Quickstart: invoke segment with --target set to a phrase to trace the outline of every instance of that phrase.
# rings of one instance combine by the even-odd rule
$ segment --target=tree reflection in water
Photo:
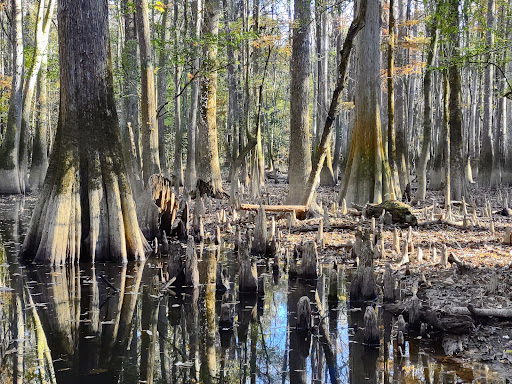
[[[151,259],[145,264],[130,264],[126,266],[84,264],[62,268],[35,266],[19,267],[16,256],[30,209],[22,210],[23,200],[0,198],[0,232],[4,251],[0,251],[0,281],[5,289],[0,292],[0,320],[3,332],[0,347],[5,344],[0,382],[29,383],[218,383],[295,383],[324,382],[381,383],[421,382],[434,383],[452,383],[461,378],[466,381],[501,382],[481,365],[473,364],[473,368],[444,364],[436,346],[423,341],[408,340],[403,357],[398,354],[393,328],[396,319],[380,310],[375,303],[382,335],[380,348],[362,345],[362,334],[364,307],[349,312],[345,299],[345,269],[340,268],[339,302],[327,302],[327,283],[322,277],[316,281],[288,280],[286,273],[276,278],[265,261],[259,262],[258,273],[264,277],[265,297],[238,295],[237,285],[238,261],[231,251],[221,251],[215,247],[198,247],[200,282],[199,288],[171,287],[162,293],[167,277],[167,259]],[[317,332],[301,332],[296,329],[297,303],[302,296],[308,296],[316,314],[315,295],[322,303],[335,363],[328,367],[321,338]],[[234,311],[234,328],[218,328],[221,303],[228,303]],[[227,291],[216,283],[218,269],[225,270],[230,283]],[[184,257],[184,250],[177,246],[171,258]],[[322,276],[330,276],[330,267],[324,267]],[[315,314],[314,323],[318,323],[319,317]]]

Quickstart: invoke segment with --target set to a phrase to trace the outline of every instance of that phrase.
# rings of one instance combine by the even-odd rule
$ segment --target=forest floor
[[[406,306],[412,295],[413,284],[419,283],[418,297],[423,305],[446,312],[464,309],[470,304],[477,308],[512,309],[512,246],[503,243],[506,227],[512,227],[512,217],[505,217],[496,213],[507,205],[504,200],[512,196],[512,190],[503,189],[490,191],[472,188],[471,194],[476,210],[476,223],[469,220],[465,228],[462,224],[463,219],[458,208],[453,208],[452,224],[432,220],[432,205],[437,207],[434,213],[436,220],[442,215],[443,199],[441,192],[429,192],[425,203],[413,205],[413,213],[417,216],[419,225],[412,228],[414,250],[409,255],[409,263],[401,263],[402,255],[393,250],[393,232],[396,227],[402,243],[410,230],[392,225],[383,225],[384,252],[382,257],[374,260],[377,282],[380,291],[385,266],[389,263],[397,280],[402,304]],[[476,330],[470,334],[456,337],[455,349],[447,353],[446,359],[455,362],[483,361],[493,370],[499,372],[512,379],[512,318],[480,317],[472,316]],[[338,228],[354,226],[370,229],[371,221],[363,218],[354,212],[342,216],[339,210],[329,212],[330,229],[324,229],[324,244],[318,248],[320,263],[331,264],[334,260],[347,267],[354,267],[356,262],[351,256],[351,246],[355,240],[355,230]],[[274,214],[277,229],[281,234],[281,249],[287,249],[290,255],[295,244],[309,240],[317,240],[318,227],[322,217],[298,220],[293,227],[289,226],[289,214]],[[251,200],[249,196],[242,196],[241,203],[283,204],[288,190],[288,184],[276,184],[270,179],[263,189],[262,198],[258,201]],[[229,200],[212,200],[209,213],[205,218],[205,231],[213,235],[218,221],[217,213],[222,209],[231,212]],[[317,194],[317,202],[322,202],[322,207],[331,207],[333,202],[337,200],[337,188],[320,188]],[[446,255],[452,255],[465,264],[462,269],[453,264],[441,265],[442,245],[446,246]],[[223,241],[233,244],[235,240],[235,226],[222,224]],[[486,200],[492,205],[494,234],[491,229],[491,218],[487,217],[484,207]],[[253,213],[242,215],[240,221],[250,228],[254,222]],[[468,202],[468,215],[474,218],[472,205]],[[420,247],[424,259],[417,260]],[[411,333],[409,337],[429,337],[430,335],[417,336]],[[432,221],[428,226],[425,221]]]

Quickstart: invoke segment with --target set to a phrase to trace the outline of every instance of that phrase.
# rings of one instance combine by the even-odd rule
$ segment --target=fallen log
[[[412,225],[414,226],[417,225],[418,221],[415,215],[413,214],[410,206],[397,200],[387,200],[379,204],[367,204],[365,208],[365,217],[371,217],[378,218],[382,215],[384,210],[392,215],[392,222],[396,223]]]
[[[297,216],[304,216],[308,211],[308,207],[305,205],[262,205],[263,209],[267,212],[287,212],[289,213],[295,211]],[[253,204],[240,204],[240,210],[247,211],[253,211],[257,212],[261,205]]]
[[[438,330],[454,334],[468,334],[474,332],[475,328],[473,320],[471,316],[446,311],[439,309],[434,309],[427,306],[422,306],[419,310],[419,317],[420,321],[428,324],[437,330]],[[385,310],[392,313],[397,316],[401,314],[409,321],[409,307],[403,304],[383,304],[384,311]]]
[[[507,319],[512,318],[512,308],[476,308],[471,303],[466,307],[453,307],[449,308],[450,313],[462,315],[472,316],[479,317],[494,317],[498,318]]]

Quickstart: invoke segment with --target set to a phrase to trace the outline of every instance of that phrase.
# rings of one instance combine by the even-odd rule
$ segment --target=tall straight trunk
[[[357,60],[357,73],[354,128],[350,152],[347,162],[339,196],[340,200],[345,198],[347,202],[361,205],[371,202],[379,203],[383,200],[395,197],[388,163],[384,152],[381,129],[380,108],[380,1],[369,1],[366,9],[365,26],[358,35],[356,44]]]
[[[32,110],[35,92],[36,92],[37,82],[43,59],[47,54],[47,50],[49,39],[49,33],[56,0],[39,0],[38,12],[37,17],[35,36],[35,46],[34,59],[28,73],[28,77],[26,81],[23,93],[22,115],[20,141],[20,182],[23,177],[22,185],[22,189],[30,187],[25,185],[28,177],[28,153],[27,148],[28,138],[30,134],[30,123],[32,116]],[[40,184],[34,186],[38,188]]]
[[[387,115],[388,119],[387,126],[387,153],[390,170],[395,190],[398,193],[400,185],[399,182],[398,170],[396,164],[397,153],[396,152],[395,110],[394,76],[394,68],[395,30],[394,0],[390,0],[389,5],[389,21],[388,25],[389,33],[389,40],[387,54]]]
[[[430,41],[427,54],[427,66],[425,70],[423,85],[424,101],[423,128],[423,138],[419,162],[417,170],[418,179],[417,200],[420,201],[424,201],[426,196],[427,182],[427,165],[430,158],[430,148],[432,140],[432,105],[431,98],[432,68],[434,66],[437,52],[438,31],[437,26],[437,9],[432,21],[432,24],[427,28],[430,35]]]
[[[174,162],[173,169],[173,174],[176,178],[177,191],[179,187],[184,185],[183,163],[182,158],[183,154],[182,149],[183,134],[182,129],[181,98],[178,94],[180,88],[180,81],[182,68],[179,64],[178,50],[176,49],[174,72],[174,85],[176,94],[174,100],[175,101],[174,108],[174,122],[176,139],[175,144]],[[179,16],[179,9],[178,2],[174,1],[174,27],[175,33],[174,37],[175,43],[175,47],[178,47],[180,43]]]
[[[328,97],[329,83],[328,60],[329,56],[329,31],[328,14],[327,9],[320,9],[318,2],[315,7],[317,14],[317,56],[318,80],[317,85],[318,89],[317,93],[318,97],[317,108],[317,118],[316,122],[317,128],[317,143],[321,137],[323,128],[325,124],[327,117],[329,105]],[[331,147],[332,145],[332,139],[331,137],[326,145],[327,151],[320,177],[320,185],[325,186],[334,186],[336,183],[333,172]]]
[[[157,111],[155,88],[154,71],[150,35],[150,29],[148,15],[148,4],[147,0],[135,0],[136,18],[137,31],[139,44],[141,71],[141,100],[142,122],[142,142],[143,178],[145,185],[152,174],[159,174],[161,170],[159,155],[158,126],[156,115]]]
[[[289,204],[300,203],[305,184],[311,170],[311,154],[309,112],[310,70],[310,51],[309,44],[311,15],[310,0],[294,0],[294,21],[292,51],[290,67],[291,75],[290,92],[290,128],[289,161],[288,175],[289,179],[289,189],[287,200]]]
[[[11,0],[11,40],[13,55],[13,67],[11,91],[5,136],[0,147],[0,193],[5,193],[18,194],[24,192],[24,174],[20,173],[19,161],[21,153],[20,149],[22,110],[22,98],[24,67],[24,51],[22,29],[23,24],[22,19],[22,7],[21,0]]]
[[[490,187],[493,179],[494,163],[496,159],[493,144],[493,101],[494,79],[494,67],[490,64],[486,66],[484,77],[484,90],[482,140],[479,162],[478,182],[480,186],[486,188]],[[495,17],[495,0],[488,0],[487,9],[487,17],[486,40],[487,48],[491,51],[494,41]],[[492,52],[487,52],[487,62],[492,62],[494,56]]]
[[[459,62],[460,56],[459,51],[460,47],[459,36],[457,30],[459,23],[459,13],[458,6],[460,0],[448,0],[450,22],[452,27],[450,35],[450,39],[453,45],[453,52],[448,69],[448,79],[450,88],[449,101],[450,116],[449,120],[450,130],[450,143],[451,173],[452,198],[456,200],[461,200],[462,196],[466,193],[467,185],[465,175],[465,163],[463,159],[462,121],[461,98],[461,84]]]
[[[225,31],[228,43],[226,48],[227,52],[228,65],[227,68],[227,83],[229,96],[228,101],[228,106],[227,127],[228,131],[231,135],[231,153],[227,156],[231,158],[231,162],[236,159],[239,153],[239,142],[238,138],[239,120],[239,98],[237,82],[235,54],[231,34],[230,24],[231,20],[230,11],[227,0],[223,0],[224,16]],[[235,181],[232,173],[230,176],[231,182]]]
[[[33,143],[31,169],[29,179],[30,190],[34,190],[39,189],[43,184],[46,174],[48,166],[48,129],[49,125],[48,110],[47,67],[47,54],[45,54],[42,61],[38,76],[37,95],[37,105],[38,107],[36,111],[37,115]]]
[[[184,176],[185,180],[185,188],[187,191],[191,191],[195,188],[196,182],[196,141],[197,123],[199,92],[199,86],[198,79],[194,78],[191,83],[190,102],[190,113],[189,122],[187,125],[187,152],[186,171]],[[199,38],[201,27],[200,8],[201,0],[193,0],[191,5],[192,17],[192,21],[191,36],[192,40]],[[193,41],[191,49],[194,55],[193,65],[195,70],[199,71],[199,53]]]
[[[218,36],[219,20],[221,12],[220,5],[220,0],[205,0],[203,9],[204,15],[204,21],[202,27],[202,38],[209,40],[204,46],[200,94],[200,117],[197,141],[198,164],[197,165],[197,186],[200,193],[218,197],[224,194],[220,169],[217,139],[217,125],[216,121],[217,115],[217,46],[215,41]]]
[[[168,71],[170,55],[170,42],[172,22],[171,16],[172,10],[172,6],[171,1],[167,0],[164,5],[165,5],[162,18],[161,31],[159,38],[161,43],[161,47],[158,58],[157,86],[158,108],[157,106],[158,113],[157,117],[158,123],[158,144],[159,160],[162,172],[166,175],[168,174],[168,155],[165,137],[166,127],[165,123],[166,113],[167,94],[168,76]],[[174,33],[178,33],[176,29]],[[174,2],[176,8],[176,2]]]
[[[136,198],[142,191],[140,137],[138,88],[138,84],[140,77],[138,65],[138,48],[135,14],[129,0],[123,0],[122,4],[124,36],[124,44],[122,50],[121,62],[123,73],[122,86],[123,92],[122,101],[123,119],[121,125],[121,140],[124,159],[133,194]]]
[[[451,127],[449,123],[450,119],[450,113],[449,102],[450,93],[449,89],[450,87],[448,77],[445,70],[443,72],[443,110],[442,131],[443,139],[444,175],[444,189],[445,205],[448,214],[451,210],[451,154],[450,156],[451,148],[451,138],[450,133]]]
[[[252,167],[251,178],[256,178],[256,181],[252,185],[253,188],[257,188],[257,191],[251,191],[255,196],[259,196],[259,190],[264,184],[265,178],[265,174],[263,146],[263,139],[261,127],[261,105],[263,88],[258,85],[263,84],[265,75],[264,73],[261,82],[256,83],[254,87],[254,96],[255,106],[254,121],[256,145],[252,153]],[[260,14],[260,0],[253,0],[253,9],[254,31],[258,39],[261,31],[259,22]],[[260,50],[256,45],[252,54],[253,58],[253,77],[258,79],[260,77],[259,68],[259,62]]]
[[[88,0],[60,0],[58,7],[59,53],[60,63],[60,107],[55,146],[51,156],[49,168],[23,244],[22,258],[40,263],[60,264],[77,262],[83,260],[125,262],[129,260],[143,260],[146,243],[138,226],[134,203],[123,161],[119,125],[115,104],[109,44],[108,5],[106,1]]]

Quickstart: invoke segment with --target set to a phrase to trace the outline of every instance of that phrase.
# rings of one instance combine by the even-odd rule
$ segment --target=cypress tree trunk
[[[170,1],[165,1],[165,9],[162,17],[161,32],[159,36],[161,46],[158,59],[157,85],[158,101],[158,114],[157,118],[158,122],[158,144],[159,160],[162,171],[168,177],[168,173],[167,158],[168,160],[167,147],[165,141],[165,134],[166,128],[165,124],[166,110],[165,106],[167,101],[168,70],[170,55],[170,48],[169,44],[172,24],[171,21],[171,13],[172,5]],[[176,29],[175,33],[178,33]]]
[[[136,198],[142,190],[140,140],[139,110],[138,93],[138,84],[140,77],[138,69],[137,48],[138,44],[137,39],[137,34],[134,9],[130,4],[129,0],[123,0],[122,6],[123,8],[124,30],[125,37],[122,52],[123,83],[122,87],[123,91],[122,105],[123,113],[123,117],[121,125],[121,139],[125,163],[133,194]]]
[[[140,53],[141,69],[141,100],[142,122],[142,138],[143,178],[145,185],[148,181],[150,176],[161,172],[159,156],[158,125],[156,115],[157,109],[155,91],[154,68],[153,64],[150,35],[150,29],[148,15],[148,5],[147,0],[135,0],[136,12],[136,22]]]
[[[309,121],[310,55],[309,41],[310,31],[311,12],[309,0],[294,0],[294,21],[292,51],[290,69],[291,73],[290,96],[290,138],[288,175],[289,179],[289,190],[286,203],[291,204],[299,203],[311,169],[311,152],[310,135],[311,129]]]
[[[175,95],[174,114],[174,122],[176,139],[175,142],[175,150],[174,157],[173,174],[176,178],[176,183],[177,189],[179,192],[179,187],[184,185],[183,163],[182,158],[183,154],[182,147],[183,136],[182,129],[181,102],[181,97],[177,95],[180,90],[181,67],[179,64],[178,50],[176,50],[174,72],[174,84],[176,96]],[[175,33],[174,37],[175,41],[175,47],[179,46],[180,33],[179,28],[179,11],[178,2],[174,1],[174,25]]]
[[[217,93],[217,50],[216,41],[205,44],[203,51],[203,58],[200,99],[200,117],[197,141],[198,164],[197,169],[197,187],[201,195],[205,193],[212,196],[219,197],[223,196],[224,192],[222,186],[218,151],[216,115],[217,115],[217,103],[216,99]],[[206,0],[203,7],[204,15],[204,20],[202,28],[202,38],[215,41],[218,35],[220,12],[220,0]]]
[[[388,112],[387,110],[388,123],[387,131],[388,161],[390,166],[390,170],[394,186],[398,190],[400,185],[399,182],[398,170],[396,164],[396,145],[395,116],[394,71],[394,60],[395,38],[394,27],[395,29],[394,4],[394,0],[390,0],[389,7],[389,39],[387,55],[387,63],[388,67],[387,80],[388,95],[387,100],[387,104]]]
[[[11,0],[11,25],[13,57],[13,68],[11,92],[11,96],[9,103],[6,132],[0,147],[0,193],[7,193],[18,194],[24,192],[24,175],[20,173],[19,162],[21,155],[20,147],[21,135],[22,105],[22,97],[24,66],[24,51],[22,29],[22,9],[21,0]]]
[[[419,162],[417,170],[418,179],[417,200],[420,201],[425,201],[427,182],[427,164],[430,159],[430,148],[432,140],[432,109],[431,96],[432,68],[434,64],[437,50],[438,33],[437,28],[437,16],[438,12],[437,11],[433,18],[433,22],[429,29],[430,31],[430,42],[427,55],[427,67],[425,70],[423,85],[424,98],[423,137]]]
[[[199,90],[198,79],[193,79],[191,84],[190,103],[190,113],[189,122],[187,125],[187,150],[186,171],[184,176],[185,180],[185,187],[187,191],[192,191],[196,184],[196,138],[197,126],[198,104]],[[191,37],[193,40],[199,38],[201,23],[199,9],[199,0],[194,0],[191,5],[192,15],[192,21],[193,25],[191,29]],[[198,49],[192,44],[192,52],[194,55],[194,67],[197,71],[199,67]]]
[[[357,57],[356,71],[357,75],[354,129],[352,137],[351,147],[339,195],[340,201],[345,198],[348,204],[352,203],[363,205],[369,202],[379,203],[384,199],[394,198],[394,193],[389,166],[384,151],[381,131],[380,108],[380,1],[369,1],[367,7],[364,27],[357,37],[356,47]]]
[[[34,59],[28,73],[28,77],[26,81],[23,96],[20,147],[20,178],[23,178],[23,184],[26,189],[25,180],[28,176],[28,154],[27,147],[28,137],[30,133],[30,123],[31,119],[33,102],[40,71],[42,66],[43,58],[47,56],[47,51],[50,27],[56,0],[40,0],[39,4],[35,35],[35,46]],[[37,189],[43,182],[39,182],[33,186]],[[33,145],[39,145],[35,139]],[[28,180],[30,187],[33,184]],[[41,178],[36,175],[36,179]]]
[[[464,168],[465,164],[463,160],[462,118],[461,101],[461,84],[459,66],[459,50],[460,44],[457,30],[459,23],[459,15],[458,10],[459,0],[449,0],[448,3],[450,15],[449,15],[452,33],[449,35],[453,46],[454,53],[450,61],[448,69],[448,78],[450,90],[449,101],[450,119],[449,117],[450,133],[451,183],[451,195],[454,200],[460,200],[465,193],[467,188]]]
[[[41,68],[38,75],[37,98],[38,107],[33,145],[32,154],[32,160],[29,181],[30,189],[33,190],[39,189],[43,184],[46,174],[48,166],[48,148],[47,144],[48,140],[48,133],[49,121],[48,117],[47,82],[47,54],[45,54],[42,61]]]
[[[482,142],[479,161],[479,169],[478,176],[479,186],[489,188],[493,178],[494,162],[496,162],[493,144],[493,101],[494,79],[494,66],[489,64],[485,69],[484,80],[483,113]],[[486,39],[487,49],[492,49],[494,41],[493,31],[495,27],[495,0],[488,0],[487,18]],[[493,54],[489,52],[486,59],[490,62],[493,62]]]
[[[85,0],[78,2],[74,0],[60,0],[58,8],[59,49],[60,64],[60,109],[54,151],[51,156],[48,172],[23,245],[22,258],[39,263],[60,264],[82,260],[125,262],[144,259],[145,241],[138,226],[133,199],[126,173],[122,154],[119,127],[114,97],[109,44],[107,1]]]

